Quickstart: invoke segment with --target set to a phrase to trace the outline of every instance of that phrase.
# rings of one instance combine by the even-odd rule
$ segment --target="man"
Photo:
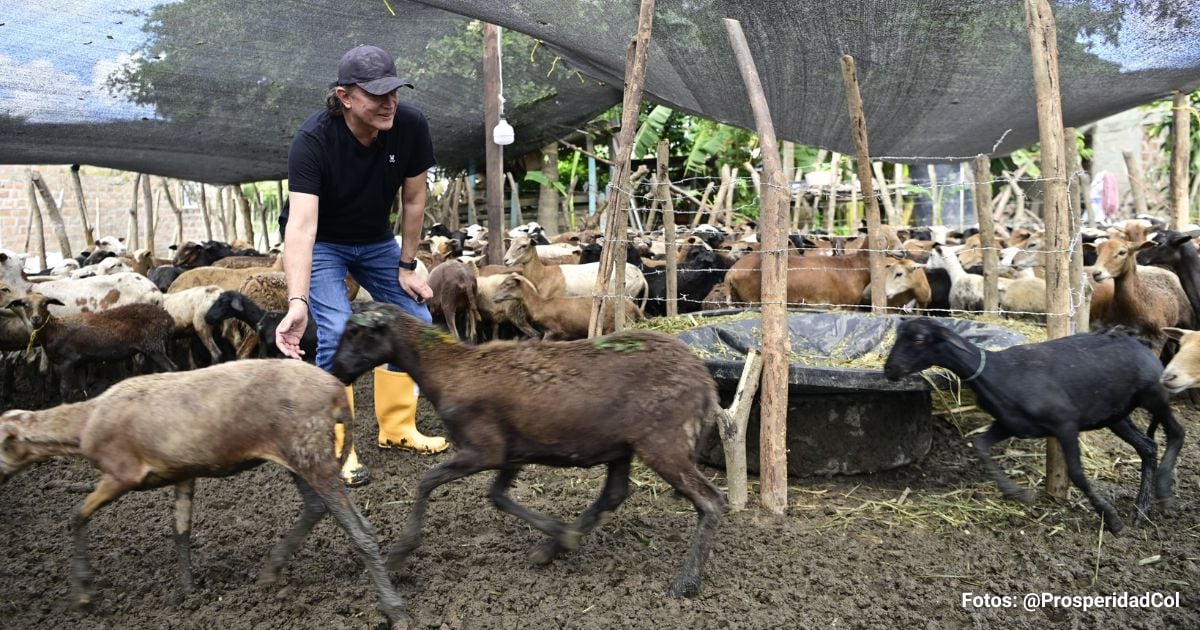
[[[426,171],[435,164],[427,120],[417,108],[398,101],[398,89],[413,84],[398,78],[392,56],[381,48],[363,45],[347,51],[338,64],[338,79],[327,95],[326,109],[310,116],[295,134],[288,155],[290,199],[279,219],[284,231],[284,268],[288,289],[288,312],[277,328],[277,346],[290,357],[301,358],[300,340],[310,314],[318,330],[317,366],[328,370],[351,310],[344,279],[348,272],[375,300],[390,303],[427,322],[432,320],[424,301],[433,296],[430,287],[415,271],[427,186]],[[375,404],[381,448],[399,446],[427,453],[439,452],[448,446],[444,438],[423,436],[416,428],[416,392],[412,380],[405,374],[377,368],[375,372]],[[363,485],[370,475],[352,451],[342,472],[348,485]],[[394,240],[388,213],[399,190],[402,202],[403,245]],[[340,453],[343,432],[337,431],[337,447]]]

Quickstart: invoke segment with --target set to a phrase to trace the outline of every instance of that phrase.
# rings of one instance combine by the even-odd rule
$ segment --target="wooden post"
[[[49,267],[46,256],[46,244],[43,220],[37,197],[34,171],[28,170],[28,195],[30,210],[30,220],[27,231],[27,235],[32,235],[38,256],[41,269],[45,269]],[[25,247],[25,251],[29,250],[30,241],[27,236]]]
[[[217,218],[221,227],[222,241],[229,243],[231,242],[230,231],[225,210],[225,192],[224,187],[219,186],[216,190],[217,212]]]
[[[757,349],[750,349],[747,353],[742,374],[737,387],[733,401],[728,411],[719,410],[718,429],[722,441],[726,465],[727,495],[730,511],[739,511],[745,508],[748,499],[747,482],[747,462],[745,446],[748,420],[758,388],[762,367],[762,357]]]
[[[1068,244],[1074,242],[1067,266],[1069,293],[1070,291],[1069,328],[1074,332],[1087,332],[1086,328],[1080,329],[1075,325],[1080,310],[1086,310],[1085,286],[1087,282],[1083,275],[1083,255],[1082,238],[1073,238],[1080,231],[1081,199],[1085,195],[1081,188],[1079,155],[1076,140],[1077,130],[1072,127],[1064,128],[1064,148],[1067,178],[1067,200],[1066,227],[1068,231]]]
[[[888,194],[888,182],[885,175],[882,162],[877,161],[872,163],[872,170],[877,185],[880,198],[883,202],[885,214],[888,220],[888,225],[900,226],[900,217],[895,205],[890,194]]]
[[[183,218],[182,211],[170,193],[169,182],[166,178],[161,178],[160,183],[169,207],[175,219],[176,228],[174,233],[173,244],[179,247],[183,242]]]
[[[483,61],[485,116],[484,134],[485,138],[486,200],[488,224],[488,243],[487,258],[490,264],[502,264],[504,249],[504,213],[503,204],[504,194],[503,147],[493,141],[493,131],[500,121],[500,68],[499,27],[493,24],[484,23],[484,57]],[[457,214],[457,204],[451,210]]]
[[[882,232],[880,211],[873,183],[866,121],[857,76],[855,60],[851,55],[843,55],[841,59],[843,78],[847,93],[851,132],[856,146],[858,175],[864,202],[868,227],[867,241],[869,248],[869,261],[871,281],[871,292],[872,312],[883,313],[887,305],[885,279],[884,251],[887,245]],[[852,230],[856,227],[851,225]]]
[[[630,162],[645,78],[654,14],[654,0],[641,0],[637,32],[627,51],[625,82],[621,124],[615,155],[615,169],[607,211],[605,230],[606,237],[602,252],[589,321],[589,338],[598,336],[603,329],[601,316],[608,292],[610,274],[614,275],[615,297],[623,300],[625,263],[627,251],[625,221],[629,196]],[[619,300],[613,310],[615,329],[620,331],[624,322],[624,311]]]
[[[142,178],[140,174],[135,174],[132,199],[129,211],[129,219],[127,227],[127,235],[126,246],[131,250],[135,250],[139,248],[138,211],[138,199]]]
[[[61,212],[49,188],[44,180],[36,170],[30,170],[30,177],[40,194],[45,204],[47,214],[59,245],[61,258],[65,259],[73,256],[68,237]],[[44,268],[49,266],[44,264]]]
[[[72,185],[80,215],[83,234],[85,242],[85,247],[89,248],[95,245],[95,236],[89,224],[86,203],[79,174],[80,164],[72,164],[70,170]]]
[[[206,197],[206,185],[200,182],[199,187],[199,201],[205,233],[206,240],[210,241],[214,240],[213,237],[212,225]]]
[[[141,185],[145,212],[144,211],[145,233],[145,247],[149,249],[153,258],[155,251],[155,223],[153,197],[153,191],[149,174],[142,174],[143,181]]]
[[[559,191],[553,186],[559,182],[558,161],[558,143],[552,141],[541,148],[541,173],[548,183],[539,186],[537,221],[548,234],[556,234],[560,232],[558,219],[559,207]]]
[[[658,196],[661,201],[663,210],[664,236],[666,251],[666,316],[671,317],[678,315],[677,245],[676,240],[673,199],[671,195],[668,167],[669,165],[668,140],[662,139],[657,148],[657,164]]]
[[[1069,223],[1067,219],[1066,175],[1055,19],[1048,0],[1025,0],[1025,15],[1032,56],[1039,127],[1041,172],[1044,179],[1045,218],[1049,253],[1046,272],[1047,296],[1047,339],[1056,339],[1070,334],[1068,265]],[[1047,442],[1046,473],[1046,492],[1055,498],[1066,499],[1068,488],[1065,463],[1060,444],[1051,437]]]
[[[787,182],[788,186],[786,194],[789,204],[789,225],[794,224],[793,212],[791,205],[794,197],[792,184],[794,180],[796,172],[795,163],[795,147],[794,143],[787,141],[781,141],[782,147],[781,154],[783,170],[783,178]]]
[[[240,183],[232,187],[237,213],[241,217],[242,229],[241,236],[245,241],[253,246],[254,242],[254,232],[249,201]]]
[[[1145,193],[1145,182],[1139,155],[1131,151],[1123,151],[1122,154],[1127,168],[1127,172],[1130,186],[1130,190],[1134,201],[1135,211],[1135,216],[1143,216],[1149,213]]]
[[[894,166],[893,182],[895,186],[895,197],[894,201],[898,212],[898,218],[897,225],[903,221],[904,211],[904,193],[903,170],[904,166],[897,162]]]
[[[836,210],[837,190],[840,183],[840,168],[841,154],[837,152],[832,152],[831,157],[831,175],[828,202],[828,207],[826,211],[825,222],[826,231],[831,237],[834,232],[836,216]]]
[[[985,313],[995,314],[999,311],[998,270],[998,253],[995,240],[995,229],[991,203],[992,199],[990,159],[987,155],[980,154],[975,158],[973,171],[974,179],[974,200],[976,212],[980,227],[981,246],[983,251],[983,266],[984,284],[983,309]]]
[[[1189,95],[1177,89],[1174,95],[1173,110],[1173,132],[1172,157],[1170,173],[1171,204],[1170,213],[1174,230],[1182,231],[1190,221],[1189,184],[1189,170],[1188,166],[1191,148]]]
[[[511,219],[510,223],[513,228],[524,224],[521,208],[520,192],[519,185],[511,171],[505,173],[506,175],[510,191],[509,200],[509,210]],[[463,184],[460,190],[466,186]]]
[[[762,285],[761,294],[763,364],[762,393],[760,411],[760,501],[764,508],[776,514],[783,514],[787,504],[787,470],[786,447],[788,379],[790,345],[788,336],[786,300],[786,197],[780,194],[786,185],[783,177],[771,115],[754,60],[738,20],[726,18],[724,22],[754,117],[762,151],[765,185],[760,214],[761,262]]]
[[[270,248],[270,233],[267,220],[267,208],[258,185],[254,185],[253,189],[255,193],[255,205],[259,212],[260,223],[263,240],[263,253],[265,254]],[[397,213],[402,215],[402,210]]]

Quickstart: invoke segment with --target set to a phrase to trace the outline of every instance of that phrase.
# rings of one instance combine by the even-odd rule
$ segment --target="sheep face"
[[[1174,394],[1195,386],[1200,382],[1200,333],[1190,330],[1170,327],[1166,327],[1162,329],[1166,335],[1180,343],[1180,348],[1161,375],[1160,381],[1167,390]]]
[[[1100,282],[1110,278],[1116,278],[1133,271],[1137,263],[1136,258],[1137,252],[1153,247],[1158,244],[1153,241],[1144,241],[1136,244],[1117,238],[1113,238],[1092,246],[1097,250],[1097,260],[1093,267],[1092,274],[1095,281]]]
[[[401,371],[413,373],[418,369],[415,350],[407,340],[417,336],[417,329],[427,328],[415,319],[402,313],[398,308],[388,305],[372,304],[356,310],[347,323],[335,354],[330,373],[346,384],[352,383],[364,373],[383,363],[392,363]],[[428,327],[429,334],[436,334],[436,329]]]
[[[527,237],[518,237],[513,240],[511,245],[504,256],[504,264],[507,266],[522,266],[531,256],[536,255],[536,251],[534,243]]]
[[[496,292],[493,297],[494,301],[499,302],[514,301],[519,302],[523,302],[522,284],[530,281],[514,273],[507,275],[498,287]]]
[[[31,293],[23,297],[9,302],[7,306],[24,319],[31,328],[39,329],[47,323],[50,317],[49,306],[53,305],[64,306],[63,302],[55,298],[48,298],[38,293]]]
[[[922,318],[905,321],[897,327],[895,344],[889,354],[884,366],[885,375],[890,380],[897,380],[935,365],[935,357],[940,355],[936,348],[940,344],[946,342],[944,330],[927,319]]]
[[[31,411],[14,410],[4,413],[0,418],[0,485],[17,473],[36,461],[21,434],[21,426],[27,422],[33,415]]]

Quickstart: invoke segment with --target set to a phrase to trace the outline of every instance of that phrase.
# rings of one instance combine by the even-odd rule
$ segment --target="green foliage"
[[[551,186],[561,194],[566,194],[566,187],[561,180],[557,181],[550,181],[541,171],[528,171],[523,181],[528,182],[534,182],[541,186]]]
[[[652,158],[656,153],[658,145],[663,136],[664,131],[673,113],[672,109],[666,106],[658,105],[648,114],[641,117],[642,121],[634,140],[634,146],[633,157],[638,158]]]

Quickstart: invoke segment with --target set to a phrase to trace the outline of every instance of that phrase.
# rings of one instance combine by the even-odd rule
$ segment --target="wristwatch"
[[[402,258],[399,262],[399,267],[405,269],[412,271],[415,271],[417,267],[417,263],[416,259],[405,263]]]

